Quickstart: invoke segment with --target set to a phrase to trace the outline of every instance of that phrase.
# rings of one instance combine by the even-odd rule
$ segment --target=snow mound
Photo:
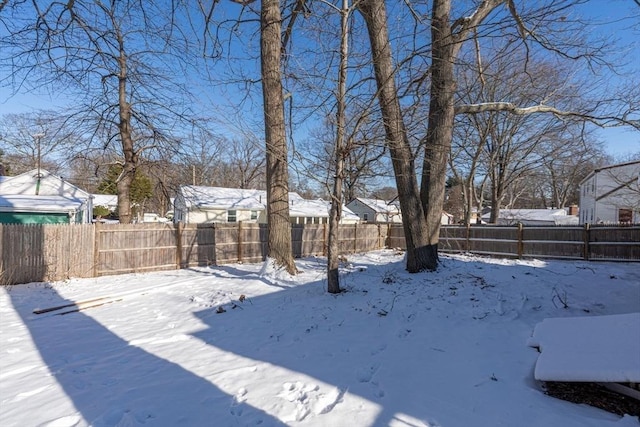
[[[534,375],[537,380],[548,381],[597,382],[640,383],[640,313],[584,317],[562,318],[548,318],[537,324],[527,345],[539,348],[541,353],[536,363]]]

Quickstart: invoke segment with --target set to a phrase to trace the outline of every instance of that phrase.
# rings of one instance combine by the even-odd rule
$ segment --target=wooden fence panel
[[[47,280],[61,280],[73,277],[92,277],[93,269],[94,227],[90,224],[79,224],[70,226],[63,224],[44,227],[44,260],[47,265]]]
[[[440,232],[440,237],[438,249],[445,252],[469,252],[469,227],[441,227]]]
[[[215,256],[217,264],[234,263],[239,261],[238,257],[239,251],[239,242],[240,234],[237,225],[216,224],[215,229],[215,244],[216,256]]]
[[[402,224],[391,224],[386,227],[388,227],[387,246],[390,248],[406,250],[406,245],[403,226]]]
[[[574,226],[542,227],[534,226],[523,227],[522,236],[522,251],[520,256],[526,256],[544,258],[584,259],[584,227]]]
[[[615,261],[640,261],[640,225],[630,226],[590,225],[580,226],[482,226],[441,226],[439,248],[443,252],[469,252],[488,255],[524,257],[606,260]],[[403,238],[403,228],[397,224],[390,227],[389,247],[405,247],[399,244]]]
[[[267,227],[263,224],[239,224],[241,236],[240,252],[238,258],[242,262],[255,263],[260,262],[266,259],[267,241]]]
[[[319,256],[326,255],[326,238],[328,238],[328,225],[324,224],[312,224],[308,225],[292,225],[292,237],[297,234],[299,228],[301,229],[300,238],[300,250],[298,255],[295,248],[294,251],[294,256],[298,257]],[[298,243],[294,237],[293,244],[296,249]]]
[[[93,227],[89,225],[78,225],[0,224],[1,243],[0,248],[0,285],[8,285],[21,283],[62,280],[72,277],[92,277],[93,249]]]
[[[619,260],[624,261],[640,259],[640,226],[612,226],[603,225],[599,226],[591,226],[589,229],[589,259],[596,260]]]
[[[99,276],[103,275],[150,271],[176,268],[176,247],[174,224],[160,223],[145,224],[97,224],[95,228],[97,250],[95,252],[97,256],[95,275]]]
[[[469,246],[468,251],[473,253],[482,254],[488,254],[504,256],[517,256],[518,252],[518,229],[514,227],[482,226],[484,227],[469,227]]]

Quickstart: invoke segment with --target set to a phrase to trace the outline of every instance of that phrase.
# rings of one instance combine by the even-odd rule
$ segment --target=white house
[[[239,221],[253,223],[267,223],[266,207],[267,199],[266,191],[249,189],[237,189],[218,187],[192,186],[188,185],[180,187],[174,202],[173,222],[196,223],[234,223]],[[289,196],[290,221],[294,224],[328,224],[329,203],[323,200],[306,200],[296,193],[290,191]],[[355,214],[343,206],[341,223],[351,223],[360,221]]]
[[[402,217],[400,207],[398,201],[387,201],[379,199],[361,198],[356,198],[347,204],[347,207],[357,215],[363,222],[372,223],[402,223]],[[453,223],[453,216],[443,211],[441,217],[441,224],[446,225]]]
[[[602,167],[594,170],[579,184],[580,194],[580,224],[595,223],[640,223],[640,160]]]
[[[578,225],[578,217],[575,215],[568,215],[567,209],[500,209],[497,225],[514,225],[520,223],[524,225]],[[488,212],[482,215],[483,222],[488,222],[491,214]]]
[[[356,198],[347,204],[347,207],[359,217],[363,222],[374,223],[401,223],[402,219],[399,204],[397,201],[389,202],[380,199],[360,198]]]
[[[42,169],[34,170],[15,176],[6,178],[0,181],[0,223],[91,223],[93,207],[91,194]]]
[[[94,207],[98,206],[102,206],[106,208],[111,212],[116,212],[118,205],[118,195],[102,194],[92,194],[93,198],[93,205]]]

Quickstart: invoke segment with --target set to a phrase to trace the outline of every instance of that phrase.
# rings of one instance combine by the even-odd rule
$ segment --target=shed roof
[[[7,212],[14,212],[27,210],[31,212],[66,212],[78,210],[83,205],[83,200],[73,198],[69,198],[61,196],[23,195],[0,195],[0,211]]]

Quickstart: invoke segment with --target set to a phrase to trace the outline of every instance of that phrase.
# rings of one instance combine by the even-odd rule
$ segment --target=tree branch
[[[579,112],[558,110],[557,108],[545,105],[539,105],[528,107],[519,107],[512,103],[506,102],[489,102],[491,103],[471,104],[462,105],[455,108],[455,114],[477,114],[490,111],[504,111],[516,115],[526,115],[540,113],[550,113],[558,117],[566,117],[579,119],[593,123],[601,127],[630,126],[640,131],[640,120],[630,120],[630,119],[611,116],[597,116]]]

